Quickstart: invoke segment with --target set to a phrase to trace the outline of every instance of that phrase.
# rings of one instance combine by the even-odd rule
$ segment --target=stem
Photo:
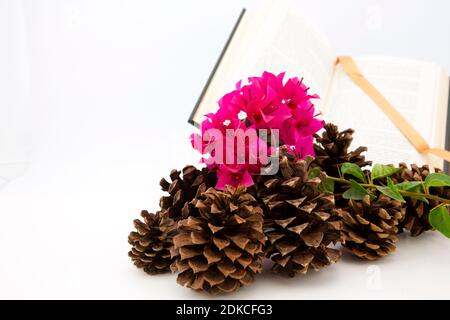
[[[418,193],[401,190],[398,190],[400,194],[401,194],[408,197],[415,197],[422,196],[428,199],[433,200],[449,205],[450,203],[450,199],[441,198],[441,197],[429,194]]]
[[[434,200],[447,205],[450,205],[450,199],[441,198],[441,197],[429,194],[430,193],[421,193],[413,192],[402,190],[398,190],[399,193],[405,196],[410,197],[424,197],[431,200]],[[335,177],[327,176],[327,178],[336,182],[342,183],[345,184],[351,184],[351,182],[350,181],[343,178],[339,178]],[[361,183],[360,185],[366,188],[376,188],[377,186],[371,183],[365,184]]]

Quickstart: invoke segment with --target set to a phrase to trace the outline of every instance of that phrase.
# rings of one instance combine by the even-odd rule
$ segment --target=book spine
[[[190,115],[188,122],[189,123],[199,128],[199,123],[195,123],[194,119],[196,112],[204,97],[210,84],[211,84],[213,78],[232,40],[239,26],[246,11],[245,7],[241,12],[236,23],[235,24],[231,32],[221,53],[212,71],[209,76],[207,81],[203,88],[201,93],[195,105],[195,106]]]

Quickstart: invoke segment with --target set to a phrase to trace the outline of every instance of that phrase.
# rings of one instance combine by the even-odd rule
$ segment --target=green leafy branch
[[[437,187],[450,187],[450,176],[442,173],[432,173],[427,176],[424,181],[406,181],[398,183],[394,183],[390,177],[403,169],[380,164],[375,164],[372,168],[370,174],[365,174],[358,165],[351,163],[343,163],[339,169],[339,177],[323,176],[320,187],[323,192],[334,192],[336,183],[348,186],[348,189],[342,193],[343,199],[348,199],[361,200],[368,195],[374,198],[374,191],[376,190],[389,197],[400,202],[405,203],[405,197],[413,198],[423,202],[429,205],[431,200],[438,205],[430,210],[429,217],[430,224],[437,230],[446,236],[450,238],[450,216],[448,208],[450,205],[450,200],[430,193],[430,190]]]

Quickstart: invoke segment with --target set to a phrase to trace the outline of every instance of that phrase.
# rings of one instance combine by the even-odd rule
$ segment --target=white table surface
[[[0,298],[57,298],[194,299],[206,297],[175,284],[175,275],[148,276],[133,266],[127,256],[127,235],[141,209],[156,210],[161,193],[157,182],[172,169],[197,161],[198,156],[191,148],[187,136],[194,130],[186,121],[200,91],[242,6],[254,7],[258,1],[52,1],[23,1],[27,35],[31,82],[30,112],[32,116],[33,149],[30,168],[23,176],[12,181],[0,190]],[[437,233],[429,233],[417,239],[401,236],[397,253],[377,262],[362,262],[346,256],[337,264],[322,271],[291,279],[281,278],[267,273],[258,277],[255,284],[229,297],[238,299],[417,298],[450,298],[450,241]],[[339,53],[396,55],[435,61],[450,70],[450,6],[448,1],[365,1],[359,0],[323,1],[297,1],[296,5],[331,39]]]

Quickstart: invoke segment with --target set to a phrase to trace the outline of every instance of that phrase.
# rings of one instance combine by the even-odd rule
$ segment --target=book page
[[[447,109],[446,101],[443,97],[448,95],[448,78],[443,70],[435,64],[402,59],[381,57],[363,57],[355,59],[356,64],[364,75],[426,140],[431,147],[445,148],[445,129]],[[354,141],[351,149],[366,145],[369,149],[366,157],[376,163],[398,164],[400,162],[423,164],[427,163],[435,167],[443,168],[443,161],[435,156],[419,154],[408,140],[372,100],[357,86],[353,83],[340,66],[337,66],[324,114],[327,121],[336,123],[342,129],[351,128],[355,129]]]
[[[327,40],[290,6],[288,1],[282,0],[274,1],[268,0],[256,11],[252,13],[246,13],[196,113],[194,120],[197,124],[201,122],[204,114],[216,111],[218,107],[217,102],[224,94],[233,90],[236,83],[240,80],[246,81],[248,77],[260,75],[265,71],[275,73],[286,72],[286,78],[296,76],[304,79],[306,85],[310,87],[310,94],[317,93],[322,99],[316,101],[316,106],[321,111],[321,104],[329,90],[336,56]]]
[[[322,99],[315,102],[317,108],[321,111],[321,105],[329,91],[336,55],[327,39],[315,29],[313,25],[294,8],[290,6],[288,1],[269,1],[270,8],[270,16],[264,17],[264,21],[257,23],[259,29],[253,43],[237,71],[236,77],[240,78],[250,75],[259,75],[266,71],[274,73],[286,72],[286,78],[296,76],[304,79],[305,84],[310,88],[310,93],[317,93]]]

